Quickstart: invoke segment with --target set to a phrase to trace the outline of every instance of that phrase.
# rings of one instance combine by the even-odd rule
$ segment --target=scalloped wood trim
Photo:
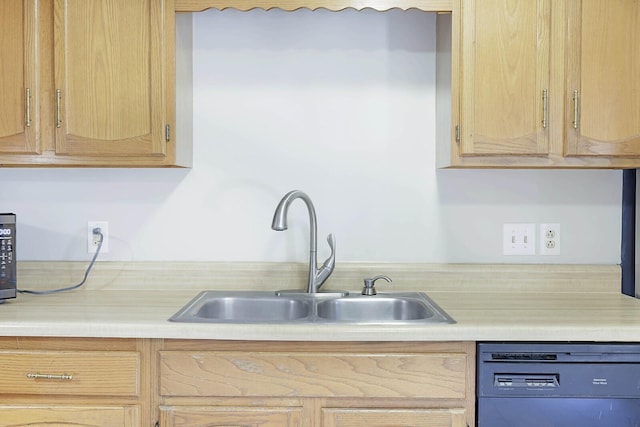
[[[381,11],[397,8],[404,10],[411,9],[433,12],[451,12],[453,0],[175,0],[175,12],[197,12],[212,8],[223,10],[229,8],[245,11],[253,9],[262,9],[267,10],[276,8],[288,11],[292,11],[303,8],[314,10],[322,8],[334,11],[339,11],[349,8],[360,10],[368,8]]]

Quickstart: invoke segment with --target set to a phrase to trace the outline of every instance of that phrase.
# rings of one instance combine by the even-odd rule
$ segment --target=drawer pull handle
[[[64,374],[59,375],[55,374],[49,374],[31,373],[27,373],[27,378],[32,379],[39,379],[60,380],[72,380],[73,376],[72,375]]]
[[[61,97],[62,99],[61,90],[57,88],[56,93],[56,126],[57,128],[61,128],[62,124],[61,111]]]
[[[26,127],[30,127],[32,122],[31,117],[31,93],[30,88],[26,88],[25,100],[26,104]]]
[[[544,89],[542,94],[543,108],[543,114],[542,125],[543,129],[546,129],[548,124],[548,90]]]
[[[577,130],[579,127],[579,92],[578,90],[574,90],[573,95],[574,117],[572,122],[573,128]]]

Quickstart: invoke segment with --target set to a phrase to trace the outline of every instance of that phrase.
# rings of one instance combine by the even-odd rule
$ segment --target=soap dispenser
[[[362,290],[362,295],[372,296],[377,294],[375,287],[375,282],[380,279],[384,279],[388,282],[392,282],[392,280],[387,276],[383,275],[379,275],[372,278],[368,278],[364,279],[364,286]]]

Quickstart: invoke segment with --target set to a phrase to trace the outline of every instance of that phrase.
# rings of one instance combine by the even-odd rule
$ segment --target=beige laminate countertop
[[[295,325],[253,324],[248,325],[175,323],[167,320],[201,290],[193,287],[181,290],[172,290],[165,288],[123,289],[108,285],[90,287],[67,293],[43,296],[21,294],[15,299],[0,305],[0,336],[42,336],[206,339],[235,340],[354,341],[468,341],[501,340],[564,341],[640,341],[640,300],[595,286],[586,290],[562,286],[566,291],[558,292],[549,287],[536,291],[516,285],[498,288],[492,287],[474,287],[456,277],[454,286],[448,285],[449,291],[434,286],[432,290],[422,289],[455,320],[455,324],[431,325],[401,325],[397,326],[313,324]],[[403,289],[415,290],[407,280]],[[586,271],[592,278],[600,272]],[[496,281],[502,280],[492,273]],[[476,280],[482,280],[475,272]],[[392,290],[404,290],[400,287]]]

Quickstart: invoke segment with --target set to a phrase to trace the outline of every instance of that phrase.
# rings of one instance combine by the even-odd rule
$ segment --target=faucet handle
[[[330,259],[335,257],[335,238],[333,234],[331,232],[327,237],[327,241],[330,247],[331,251]]]
[[[387,276],[383,275],[379,275],[372,278],[368,278],[364,279],[364,286],[362,291],[362,295],[372,296],[377,294],[375,287],[375,282],[380,279],[384,279],[388,282],[392,282],[392,280]]]
[[[333,234],[329,234],[327,237],[327,241],[331,250],[331,254],[324,262],[322,266],[318,269],[317,276],[317,288],[319,288],[328,278],[332,273],[334,269],[335,265],[335,239]]]
[[[330,269],[331,273],[333,271],[335,263],[335,239],[333,234],[329,234],[327,237],[327,241],[331,250],[330,256],[325,260],[320,270],[324,270],[325,268]]]

